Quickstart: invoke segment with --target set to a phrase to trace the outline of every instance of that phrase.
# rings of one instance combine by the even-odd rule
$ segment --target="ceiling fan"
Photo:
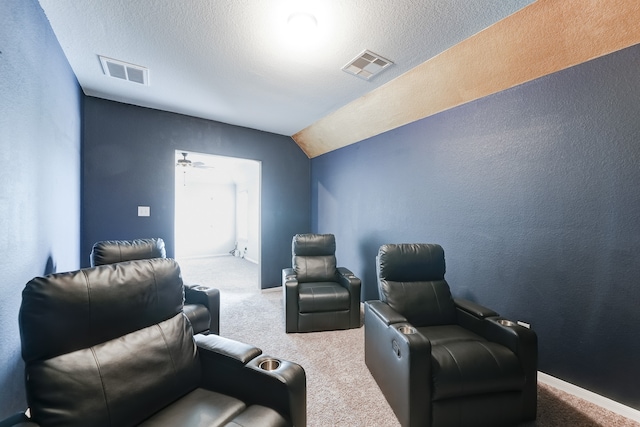
[[[193,162],[187,158],[188,153],[186,152],[181,152],[183,158],[177,160],[176,166],[185,168],[190,167],[204,169],[212,169],[215,167],[211,166],[207,166],[204,162],[199,161]]]
[[[207,166],[204,162],[198,161],[193,162],[187,158],[188,154],[187,152],[181,152],[183,158],[177,160],[176,164],[176,168],[182,169],[183,173],[183,186],[186,186],[186,180],[187,170],[194,169],[215,169],[215,166]]]

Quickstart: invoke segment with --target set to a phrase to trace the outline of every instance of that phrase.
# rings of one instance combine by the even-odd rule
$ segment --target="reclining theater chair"
[[[282,269],[282,286],[284,295],[285,325],[286,332],[306,332],[357,328],[361,326],[360,309],[360,297],[361,281],[348,269],[336,266],[335,250],[336,250],[335,236],[331,234],[296,234],[292,240],[292,268]]]
[[[537,336],[533,331],[499,317],[497,313],[472,302],[452,298],[449,287],[444,278],[445,270],[444,252],[441,246],[433,244],[391,244],[380,247],[376,262],[380,300],[365,302],[365,362],[402,426],[458,427],[463,426],[513,426],[523,421],[536,419],[537,391]]]
[[[125,261],[166,257],[165,242],[160,238],[153,238],[149,239],[119,240],[100,241],[94,244],[90,256],[91,267]],[[197,285],[185,284],[185,300],[184,311],[191,323],[194,333],[210,333],[219,334],[220,302],[220,294],[218,289]]]
[[[14,415],[2,423],[19,426],[90,426],[94,427],[159,426],[304,426],[306,422],[306,381],[304,369],[298,364],[262,355],[259,348],[215,335],[193,335],[191,325],[182,311],[184,290],[178,264],[172,259],[156,258],[119,263],[35,278],[28,283],[23,291],[19,319],[30,418],[23,414]]]

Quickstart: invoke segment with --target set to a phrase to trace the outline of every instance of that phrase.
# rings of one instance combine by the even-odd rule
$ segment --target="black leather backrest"
[[[70,272],[58,273],[32,279],[23,290],[19,316],[22,341],[22,353],[25,361],[52,357],[82,348],[87,348],[168,319],[182,312],[184,297],[183,285],[179,266],[174,260],[166,258],[134,261],[101,266]]]
[[[446,268],[443,248],[436,244],[388,244],[380,247],[376,261],[378,284],[380,299],[404,316],[415,326],[438,325],[455,323],[455,309],[449,287],[444,278]]]
[[[333,234],[296,234],[292,240],[292,266],[297,276],[298,282],[334,281],[336,278],[336,261],[335,252],[336,248],[335,237]]]
[[[183,288],[178,265],[172,259],[153,259],[120,263],[33,279],[25,287],[19,316],[23,356],[25,363],[27,400],[33,421],[40,425],[63,426],[133,426],[197,387],[200,374],[200,366],[190,324],[182,312]]]
[[[96,266],[126,261],[155,258],[166,258],[166,253],[165,244],[162,238],[151,238],[149,239],[121,240],[113,240],[101,241],[94,244],[90,256],[90,260],[91,266]]]

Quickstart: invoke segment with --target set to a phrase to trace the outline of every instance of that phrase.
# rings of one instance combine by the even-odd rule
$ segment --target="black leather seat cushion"
[[[477,341],[454,341],[432,346],[433,401],[437,400],[470,395],[522,390],[525,382],[525,378],[518,360],[514,353],[505,347],[485,340]]]
[[[223,426],[240,426],[244,427],[251,426],[280,427],[288,425],[285,419],[274,410],[263,406],[255,405],[247,407],[243,402],[235,398],[209,390],[198,388],[189,393],[143,422],[140,426],[145,427],[162,426],[181,426],[200,427]]]
[[[321,312],[349,310],[350,302],[350,296],[348,290],[337,283],[333,282],[314,282],[312,283],[300,283],[299,288],[299,307],[301,313]]]
[[[251,426],[262,427],[288,427],[289,425],[281,415],[272,409],[258,405],[252,405],[227,424],[226,427],[247,427]]]
[[[507,391],[522,390],[525,380],[520,364],[515,354],[507,348],[498,344],[491,342],[472,332],[457,325],[441,325],[417,328],[418,332],[428,338],[432,346],[432,374],[434,387],[433,396],[434,400],[478,394]]]

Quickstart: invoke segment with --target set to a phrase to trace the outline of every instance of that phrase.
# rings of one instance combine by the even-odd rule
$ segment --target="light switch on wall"
[[[148,206],[138,206],[138,216],[141,217],[149,217],[150,215],[150,207]]]

